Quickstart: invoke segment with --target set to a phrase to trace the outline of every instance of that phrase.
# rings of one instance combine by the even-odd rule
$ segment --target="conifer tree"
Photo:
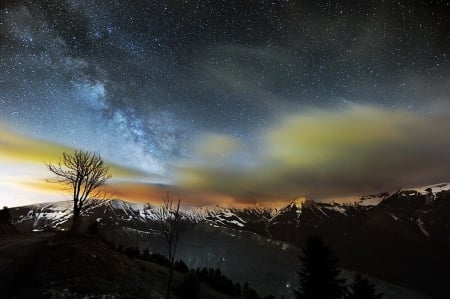
[[[361,276],[360,274],[356,274],[354,280],[350,286],[350,291],[346,298],[347,299],[379,299],[384,295],[382,294],[376,294],[375,286],[366,278]]]
[[[299,272],[298,270],[299,282],[299,288],[294,291],[297,299],[335,299],[344,298],[346,290],[345,281],[344,279],[339,278],[340,270],[338,267],[338,260],[334,257],[331,249],[325,245],[322,239],[317,237],[310,237],[306,242],[302,250],[304,254],[298,258],[302,261],[302,266]]]

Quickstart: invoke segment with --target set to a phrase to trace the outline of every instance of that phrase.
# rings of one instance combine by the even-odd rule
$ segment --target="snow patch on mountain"
[[[336,204],[332,206],[327,206],[324,208],[330,210],[346,215],[346,209],[341,205]]]
[[[216,208],[212,210],[204,210],[205,213],[203,214],[204,218],[199,220],[205,220],[209,224],[215,226],[219,225],[220,226],[237,226],[242,228],[246,225],[246,221],[241,218],[241,217],[237,215],[237,210],[234,209]]]
[[[396,193],[397,191],[393,192],[389,192],[372,195],[368,195],[362,196],[358,204],[362,206],[375,206],[377,205],[386,198],[390,197],[391,195]]]
[[[432,193],[435,194],[439,192],[444,191],[450,190],[450,183],[441,183],[439,184],[431,185],[417,188],[413,189],[422,194]]]
[[[425,228],[424,226],[424,222],[419,218],[417,218],[416,222],[420,230],[425,236],[429,237],[429,233],[428,232]]]
[[[398,217],[392,213],[389,213],[389,214],[395,221],[399,221],[399,217]]]
[[[46,203],[33,205],[27,213],[23,215],[20,215],[16,222],[17,223],[21,223],[29,221],[33,221],[32,228],[34,230],[40,230],[42,225],[44,222],[46,227],[56,227],[61,225],[68,221],[72,214],[72,209],[73,205],[72,201],[60,201],[62,202]]]

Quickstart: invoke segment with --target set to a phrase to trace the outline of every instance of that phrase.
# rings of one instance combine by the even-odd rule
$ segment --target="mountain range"
[[[207,266],[219,268],[229,277],[242,283],[247,281],[263,294],[290,297],[296,282],[296,271],[300,266],[298,258],[305,240],[312,235],[320,235],[333,248],[344,270],[343,275],[349,278],[356,272],[368,275],[385,294],[385,298],[425,298],[429,296],[448,299],[450,279],[450,184],[445,183],[416,189],[400,190],[361,197],[359,201],[349,204],[316,202],[312,200],[298,199],[279,209],[258,207],[242,209],[217,207],[207,208],[196,208],[183,212],[183,218],[188,225],[181,239],[177,257],[184,260],[190,268]],[[83,217],[85,228],[95,222],[101,234],[116,246],[137,246],[142,250],[147,247],[151,252],[165,253],[165,244],[158,231],[157,218],[157,207],[149,204],[130,203],[119,200],[109,200],[92,207]],[[71,225],[72,202],[66,201],[11,208],[12,221],[16,229],[21,232],[67,230]]]

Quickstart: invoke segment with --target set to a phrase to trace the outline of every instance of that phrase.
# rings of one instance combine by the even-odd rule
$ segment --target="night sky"
[[[32,152],[36,143],[53,149],[77,148],[98,152],[108,161],[124,169],[121,175],[115,176],[114,184],[154,186],[163,184],[211,195],[205,204],[216,203],[226,197],[230,204],[281,201],[301,196],[316,198],[348,196],[449,180],[450,156],[450,1],[253,1],[170,1],[36,0],[8,1],[0,0],[0,140],[1,184],[0,199],[12,206],[50,198],[41,190],[34,196],[23,184],[46,174],[44,165],[47,150]]]

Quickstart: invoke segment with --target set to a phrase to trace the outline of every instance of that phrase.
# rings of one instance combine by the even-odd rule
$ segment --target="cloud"
[[[119,199],[131,202],[142,203],[161,204],[163,196],[168,193],[175,199],[180,199],[181,205],[185,208],[220,205],[221,206],[244,207],[235,197],[224,194],[209,192],[197,192],[180,188],[174,186],[141,182],[133,181],[128,182],[110,182],[100,188],[111,198],[114,199]],[[66,195],[67,193],[63,186],[56,184],[50,184],[44,181],[39,181],[32,180],[21,182],[19,187],[26,187],[26,189],[35,192],[34,195],[39,194],[51,194],[55,194]],[[18,203],[9,203],[8,206],[16,206]],[[58,200],[69,199],[66,197],[59,197]],[[0,181],[0,186],[3,186]]]
[[[19,163],[31,165],[42,165],[45,170],[45,163],[56,163],[59,161],[62,152],[72,152],[76,149],[56,143],[45,141],[17,133],[6,125],[0,123],[0,160],[5,160],[9,162],[14,161],[19,165]],[[109,163],[113,177],[124,179],[128,179],[146,177],[150,177],[151,174],[125,166]],[[4,172],[4,169],[0,169],[0,172]]]
[[[18,133],[6,125],[0,123],[0,205],[16,206],[35,203],[70,199],[70,194],[66,192],[65,186],[47,182],[52,176],[45,164],[59,162],[62,152],[74,152],[73,148],[27,136]],[[159,175],[134,169],[127,166],[106,162],[110,167],[112,178],[104,189],[118,198],[133,201],[153,201],[160,196],[165,189],[161,188],[156,189],[152,188],[142,188],[152,181],[160,181],[164,179]]]
[[[261,144],[256,147],[261,150],[254,154],[254,160],[244,165],[231,165],[225,161],[213,164],[203,163],[178,165],[176,178],[179,185],[191,189],[220,192],[239,197],[243,200],[248,200],[249,196],[262,198],[306,196],[316,198],[345,196],[392,190],[398,188],[449,180],[450,158],[450,141],[447,136],[450,131],[450,118],[447,113],[433,114],[419,114],[404,110],[395,111],[371,106],[350,105],[338,111],[314,110],[281,118],[278,122],[260,133]],[[214,139],[207,137],[198,143],[209,149],[219,146]],[[206,162],[212,159],[211,155],[206,155]],[[197,154],[201,154],[202,150],[197,150]]]
[[[212,192],[204,192],[198,193],[173,186],[156,184],[133,182],[127,183],[112,183],[104,186],[104,190],[113,195],[113,197],[133,202],[157,204],[161,203],[163,195],[168,192],[175,199],[180,199],[182,205],[186,208],[197,206],[214,206],[218,204],[223,205],[236,206],[235,198],[224,194],[220,194]]]
[[[239,141],[232,137],[226,135],[220,134],[206,133],[202,137],[198,142],[194,144],[194,151],[202,158],[215,160],[219,158],[223,158],[227,157],[231,155],[240,149],[241,145]]]

